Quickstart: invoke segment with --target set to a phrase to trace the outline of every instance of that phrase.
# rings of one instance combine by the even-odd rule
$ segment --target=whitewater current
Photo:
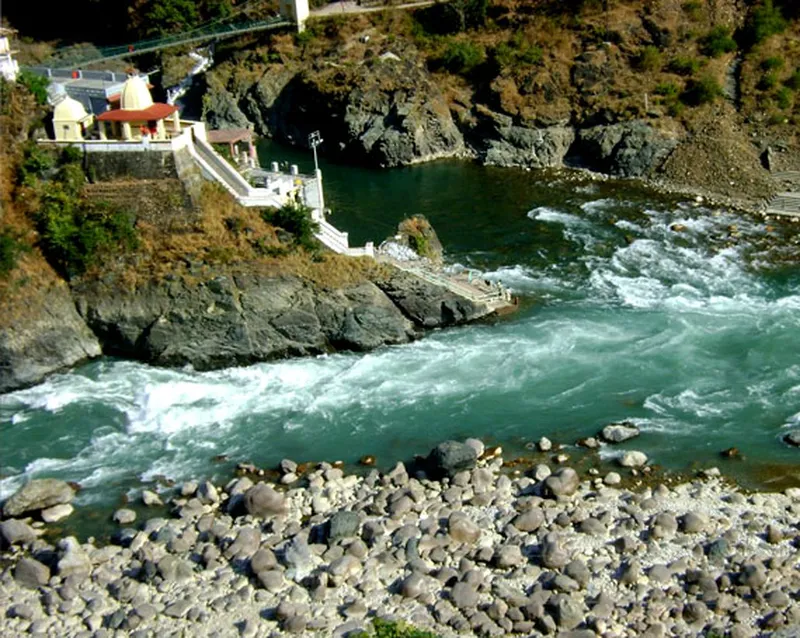
[[[417,197],[451,249],[446,256],[451,267],[479,268],[486,279],[501,281],[523,300],[518,314],[500,320],[430,333],[421,341],[362,354],[344,353],[200,373],[189,369],[161,369],[107,358],[52,377],[35,387],[0,396],[0,500],[32,477],[55,476],[80,483],[79,504],[108,505],[158,479],[226,478],[238,460],[269,466],[284,458],[354,462],[363,454],[375,455],[383,466],[424,453],[442,439],[475,436],[518,450],[542,436],[570,445],[612,421],[629,420],[641,427],[642,436],[622,447],[643,450],[653,462],[675,470],[719,464],[718,451],[736,445],[748,459],[729,471],[752,474],[754,468],[796,468],[800,451],[782,443],[783,434],[800,426],[800,295],[794,230],[742,214],[673,199],[665,201],[639,193],[629,199],[626,185],[542,181],[528,190],[529,176],[519,174],[516,197],[499,205],[503,215],[471,224],[481,195],[473,194],[460,210],[444,207],[435,195],[422,189]],[[333,176],[327,184],[344,210],[348,196]],[[358,204],[351,202],[342,223],[358,223]],[[604,459],[619,454],[621,448],[603,448]],[[365,225],[375,209],[364,205]]]

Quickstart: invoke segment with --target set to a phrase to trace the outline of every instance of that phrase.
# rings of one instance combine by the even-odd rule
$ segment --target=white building
[[[0,27],[0,74],[8,81],[15,81],[19,71],[19,67],[17,61],[12,57],[15,51],[11,51],[9,39],[15,32],[11,29]]]

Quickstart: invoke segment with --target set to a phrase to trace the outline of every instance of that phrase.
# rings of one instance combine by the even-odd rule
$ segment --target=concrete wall
[[[89,174],[96,180],[103,181],[128,178],[139,179],[161,179],[178,177],[174,156],[171,150],[167,152],[161,152],[150,150],[137,151],[90,153],[85,154],[86,167]]]

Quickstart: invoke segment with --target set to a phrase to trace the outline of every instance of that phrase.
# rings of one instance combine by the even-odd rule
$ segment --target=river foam
[[[272,464],[283,458],[352,461],[369,452],[385,464],[424,451],[444,438],[474,436],[497,441],[529,441],[545,435],[567,444],[594,433],[608,421],[634,420],[644,433],[636,442],[657,462],[678,467],[703,450],[738,446],[781,460],[792,452],[776,441],[787,428],[800,426],[796,403],[800,392],[800,369],[793,356],[800,323],[800,297],[792,286],[781,288],[745,259],[750,243],[765,233],[758,222],[730,213],[691,206],[664,206],[603,197],[592,200],[522,207],[516,213],[530,229],[511,252],[495,253],[482,244],[461,259],[472,266],[493,255],[495,265],[481,274],[524,296],[523,310],[507,320],[432,333],[421,341],[362,354],[338,354],[207,372],[157,369],[132,362],[102,360],[70,373],[55,375],[43,384],[0,397],[0,434],[11,443],[0,467],[0,499],[31,477],[56,476],[82,483],[81,502],[110,502],[121,492],[162,477],[179,480],[228,471],[235,460]],[[230,458],[230,463],[214,464],[213,457]],[[729,242],[732,232],[743,240]]]

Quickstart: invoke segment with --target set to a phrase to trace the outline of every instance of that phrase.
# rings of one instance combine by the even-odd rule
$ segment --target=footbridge
[[[179,46],[196,45],[203,43],[257,32],[291,28],[303,31],[308,18],[328,18],[334,16],[368,13],[389,10],[406,10],[422,8],[447,0],[421,0],[397,3],[390,3],[385,0],[361,1],[343,0],[339,2],[332,2],[320,8],[309,10],[308,0],[281,0],[279,13],[271,18],[250,20],[242,16],[258,7],[260,0],[248,0],[231,15],[199,26],[191,30],[167,36],[108,47],[98,47],[79,45],[58,48],[44,65],[55,69],[78,68],[111,60],[126,58]]]

